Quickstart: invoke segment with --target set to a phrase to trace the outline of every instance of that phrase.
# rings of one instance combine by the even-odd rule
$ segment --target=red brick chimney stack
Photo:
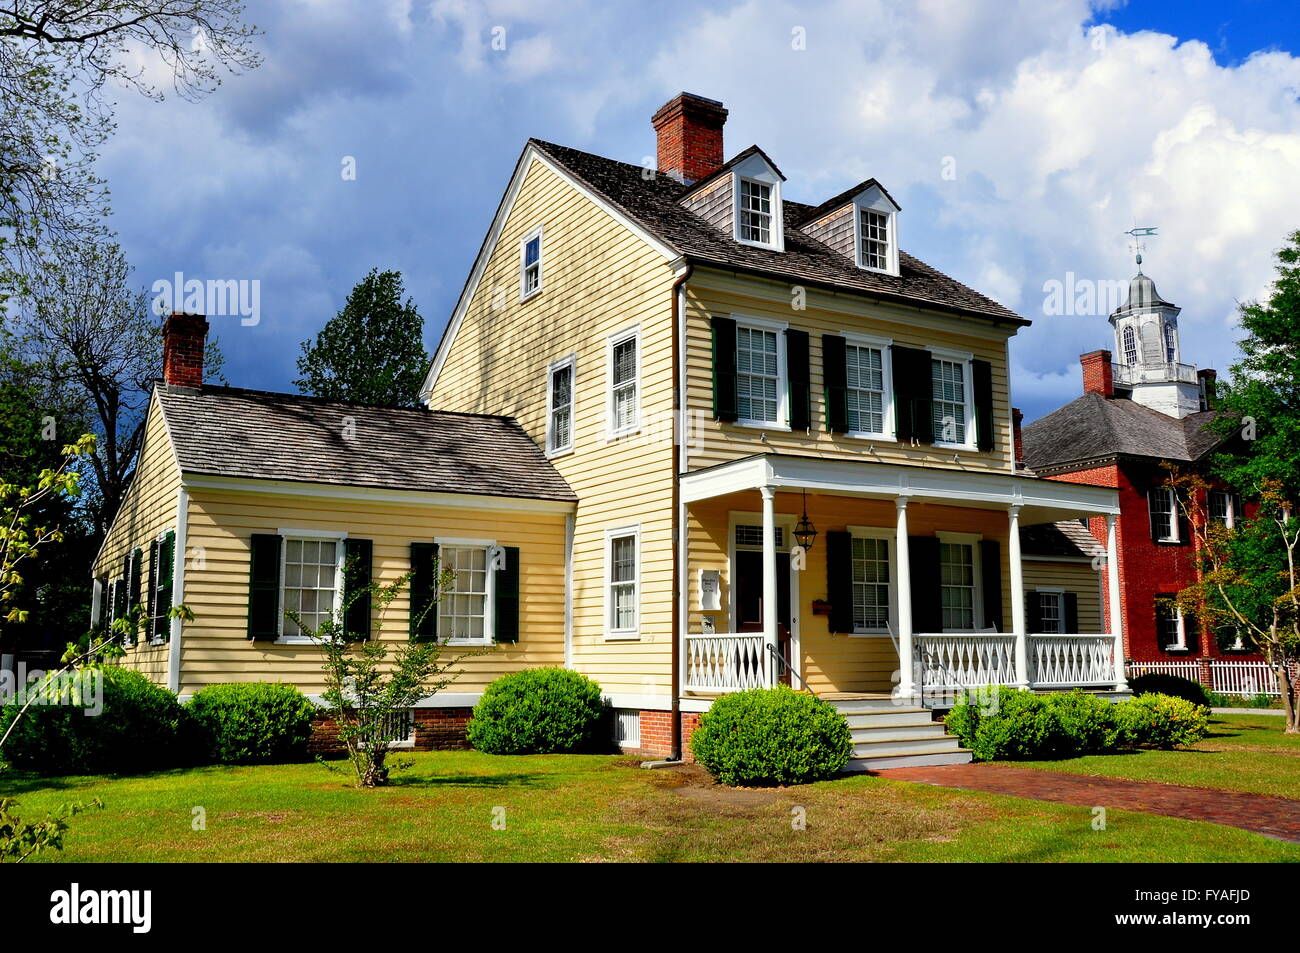
[[[1024,462],[1022,428],[1023,414],[1021,409],[1012,407],[1014,457],[1015,463],[1017,467],[1023,466]]]
[[[203,382],[204,351],[208,325],[205,316],[185,313],[172,313],[165,321],[163,327],[163,379],[168,386],[199,388]]]
[[[1112,354],[1109,350],[1097,350],[1079,356],[1082,367],[1083,387],[1084,394],[1095,393],[1107,398],[1114,397]]]
[[[684,92],[665,103],[651,118],[657,135],[657,158],[659,171],[678,177],[688,183],[699,181],[723,166],[723,128],[728,112],[720,102]]]

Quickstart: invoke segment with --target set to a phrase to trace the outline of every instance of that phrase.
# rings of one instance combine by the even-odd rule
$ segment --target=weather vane
[[[1123,233],[1131,237],[1130,248],[1135,254],[1137,266],[1140,273],[1142,262],[1142,253],[1145,249],[1145,243],[1139,240],[1146,237],[1157,237],[1157,227],[1140,227],[1135,225],[1133,228]]]

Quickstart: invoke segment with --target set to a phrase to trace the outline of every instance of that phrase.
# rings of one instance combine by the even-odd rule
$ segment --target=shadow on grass
[[[425,777],[406,775],[395,775],[390,780],[388,787],[467,788],[480,788],[489,789],[519,787],[535,787],[544,786],[545,776],[537,774],[514,773],[510,774],[476,775],[462,775],[431,777]]]

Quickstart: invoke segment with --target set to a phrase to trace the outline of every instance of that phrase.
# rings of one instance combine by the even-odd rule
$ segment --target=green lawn
[[[41,779],[12,772],[0,773],[0,793],[18,797],[25,817],[69,800],[103,799],[106,809],[74,819],[64,852],[47,858],[88,861],[482,860],[487,861],[849,861],[1300,861],[1300,848],[1227,827],[1122,811],[1110,811],[1106,831],[1094,831],[1089,809],[859,776],[787,790],[736,790],[717,787],[696,767],[649,771],[624,758],[604,756],[495,757],[472,752],[431,752],[412,755],[415,765],[388,789],[361,791],[317,764],[184,770],[129,777]],[[196,806],[206,812],[206,830],[191,829]],[[806,816],[806,830],[792,830],[792,810]],[[493,829],[494,818],[504,818],[504,830]]]
[[[1017,766],[1080,774],[1105,776],[1300,798],[1300,735],[1288,735],[1283,732],[1284,720],[1277,715],[1220,715],[1211,716],[1210,735],[1193,749],[1170,751],[1146,750],[1057,761],[1017,762]]]

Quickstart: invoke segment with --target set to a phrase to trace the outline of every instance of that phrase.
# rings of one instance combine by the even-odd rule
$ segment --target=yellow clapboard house
[[[95,566],[98,620],[145,602],[151,626],[128,650],[126,661],[185,695],[218,681],[283,680],[319,692],[319,657],[284,621],[288,607],[319,617],[342,599],[344,560],[363,562],[374,580],[388,581],[437,559],[457,570],[457,587],[410,633],[410,603],[428,599],[420,581],[378,621],[357,610],[355,628],[483,647],[454,686],[415,711],[415,744],[446,743],[492,678],[530,666],[567,665],[601,683],[624,748],[678,755],[698,716],[722,693],[780,682],[833,699],[854,726],[859,767],[963,758],[927,713],[962,687],[995,684],[1124,692],[1122,632],[1103,632],[1101,605],[1119,599],[1113,565],[1069,529],[1069,520],[1116,517],[1115,491],[1036,478],[1017,461],[1007,342],[1027,320],[900,250],[906,218],[885,187],[872,178],[814,207],[784,197],[785,175],[757,145],[724,162],[722,104],[683,93],[656,112],[657,167],[632,165],[533,139],[527,142],[435,354],[421,395],[429,410],[367,408],[205,384],[190,355],[207,327],[196,315],[168,319],[164,379],[152,397],[136,477]],[[194,621],[166,621],[166,607],[184,601]]]

